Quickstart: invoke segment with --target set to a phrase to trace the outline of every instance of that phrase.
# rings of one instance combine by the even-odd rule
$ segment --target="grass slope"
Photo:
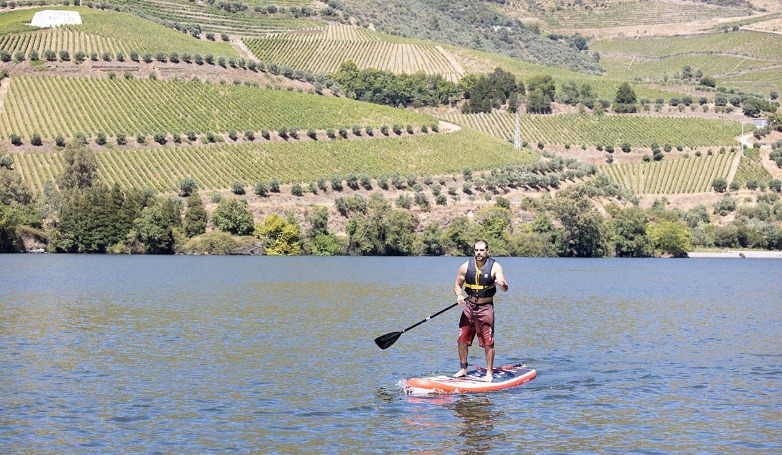
[[[320,129],[370,125],[376,129],[385,124],[416,125],[437,123],[432,116],[352,100],[265,89],[243,85],[227,85],[193,81],[169,81],[142,79],[121,79],[66,77],[22,76],[11,79],[5,101],[0,109],[0,136],[7,139],[12,132],[29,139],[36,132],[44,139],[52,139],[59,134],[69,138],[79,132],[94,136],[100,132],[110,135],[120,132],[125,134],[184,133],[191,130],[197,133],[214,132],[276,130],[280,128]]]
[[[275,178],[283,182],[314,182],[319,178],[329,178],[335,175],[346,176],[350,173],[365,174],[372,176],[413,173],[417,175],[430,174],[434,175],[460,173],[466,167],[478,170],[536,161],[540,156],[530,150],[518,151],[505,141],[468,129],[457,132],[366,140],[309,141],[286,143],[219,144],[202,146],[158,147],[130,150],[105,150],[98,153],[100,179],[110,184],[117,182],[123,187],[152,188],[165,192],[175,191],[180,180],[186,177],[193,178],[202,190],[216,190],[228,188],[238,179],[250,185]],[[46,180],[53,180],[62,167],[61,153],[12,153],[16,169],[31,186],[40,192]]]
[[[37,8],[4,12],[0,14],[0,48],[8,51],[14,54],[20,50],[28,54],[31,49],[36,49],[41,53],[48,48],[55,51],[68,50],[72,56],[76,51],[96,52],[100,55],[104,52],[109,52],[113,55],[121,51],[127,59],[131,49],[144,53],[170,52],[212,54],[216,56],[239,57],[238,53],[229,43],[196,39],[189,35],[129,13],[92,9],[84,7],[57,7],[48,9],[74,11],[78,12],[82,19],[82,24],[65,26],[54,29],[41,29],[24,25],[31,21],[35,13],[45,8]]]

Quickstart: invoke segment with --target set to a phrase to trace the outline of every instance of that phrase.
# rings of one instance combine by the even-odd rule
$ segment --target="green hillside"
[[[738,145],[735,139],[742,131],[741,123],[697,118],[628,116],[606,115],[600,116],[576,114],[542,115],[522,114],[519,121],[521,138],[531,143],[584,145],[588,146],[629,144],[635,147],[650,147],[652,143],[678,145],[689,147]],[[491,114],[442,114],[441,119],[460,125],[476,129],[485,133],[505,139],[512,139],[515,133],[515,116],[507,113],[496,112]]]
[[[782,72],[778,70],[782,62],[782,35],[739,30],[735,32],[719,32],[708,34],[679,37],[658,37],[596,41],[590,45],[591,49],[601,53],[601,61],[609,77],[620,79],[636,79],[660,82],[673,77],[685,66],[690,66],[693,71],[701,70],[703,74],[713,76],[719,85],[738,88],[752,92],[767,92],[779,89],[782,84]]]
[[[285,181],[312,180],[336,172],[360,172],[372,175],[417,169],[432,173],[460,172],[466,157],[491,145],[494,158],[482,168],[513,163],[510,143],[515,127],[514,118],[503,109],[484,114],[459,114],[460,100],[421,113],[334,97],[324,87],[325,75],[350,58],[361,68],[374,68],[393,72],[439,74],[456,83],[466,74],[488,73],[501,67],[526,84],[534,76],[551,75],[559,92],[565,83],[589,84],[596,98],[612,102],[621,83],[629,80],[639,100],[668,100],[694,91],[675,77],[686,66],[716,78],[721,89],[732,87],[767,94],[782,87],[782,35],[741,30],[698,35],[588,41],[580,52],[572,36],[550,32],[558,28],[673,23],[736,17],[748,14],[747,6],[717,6],[699,2],[614,1],[562,8],[554,2],[458,2],[407,0],[349,0],[319,4],[296,0],[273,3],[259,0],[237,3],[172,0],[116,0],[98,7],[55,7],[80,12],[84,24],[41,30],[25,25],[40,8],[0,9],[0,68],[9,74],[0,87],[0,138],[4,152],[13,152],[26,180],[37,188],[54,177],[60,165],[55,140],[84,134],[101,156],[101,174],[111,182],[171,191],[180,177],[191,176],[203,181],[203,188],[224,189],[237,179],[252,181],[275,177]],[[522,115],[522,139],[532,143],[594,147],[628,142],[633,148],[667,143],[689,147],[730,147],[740,131],[740,123],[696,117],[705,110],[688,109],[677,117],[574,114]],[[651,191],[620,171],[614,179],[649,195],[668,185],[654,181]],[[430,134],[437,118],[467,127],[457,134]],[[684,164],[648,164],[651,173],[670,174]],[[702,191],[705,172],[698,171],[697,184],[670,187],[674,191]],[[725,173],[724,162],[715,157],[703,162],[720,161],[709,172]],[[286,143],[276,142],[291,130],[301,137]],[[337,140],[339,129],[362,140]],[[393,126],[416,133],[378,133]],[[696,94],[713,101],[713,95],[705,90]],[[281,154],[269,162],[261,157]],[[193,56],[212,58],[196,62]],[[420,155],[403,152],[414,148]]]
[[[465,166],[478,170],[532,162],[538,159],[538,155],[528,150],[519,152],[505,141],[466,129],[458,132],[421,134],[413,136],[384,138],[360,140],[295,141],[290,143],[255,143],[141,148],[133,150],[104,150],[98,153],[99,174],[101,179],[109,184],[118,183],[123,187],[152,188],[165,192],[174,192],[182,178],[193,178],[202,190],[216,190],[228,188],[237,180],[245,181],[249,185],[276,178],[284,182],[314,182],[320,178],[329,178],[335,175],[346,176],[350,173],[364,174],[374,177],[384,174],[447,174],[460,173]],[[46,180],[53,182],[63,167],[62,153],[12,153],[12,155],[26,182],[40,192]]]
[[[181,54],[186,52],[228,57],[238,57],[236,50],[227,43],[219,41],[200,40],[166,26],[142,18],[135,14],[78,7],[58,7],[49,9],[75,11],[79,13],[82,19],[82,25],[71,25],[50,29],[41,29],[24,25],[30,23],[35,13],[45,8],[37,8],[11,11],[0,14],[0,47],[14,55],[20,50],[28,56],[31,50],[37,50],[41,55],[47,48],[56,52],[67,50],[73,56],[77,51],[96,52],[102,57],[103,52],[109,52],[114,59],[119,51],[128,58],[132,49],[140,53],[177,52]]]

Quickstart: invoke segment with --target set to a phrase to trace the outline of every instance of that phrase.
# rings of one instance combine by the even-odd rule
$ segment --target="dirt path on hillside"
[[[435,49],[441,53],[449,62],[454,69],[455,72],[460,75],[464,75],[465,71],[461,64],[448,52],[440,46],[435,46]]]
[[[5,112],[5,107],[8,93],[11,82],[11,78],[7,78],[4,80],[0,81],[0,115]]]
[[[251,60],[255,60],[256,58],[254,55],[244,43],[241,37],[231,37],[230,42],[233,48],[237,50],[237,51],[243,58]]]
[[[765,13],[758,15],[718,18],[689,22],[646,25],[634,25],[600,28],[565,28],[552,30],[552,32],[561,34],[572,35],[577,32],[586,37],[601,40],[608,40],[618,38],[629,38],[685,35],[713,33],[716,27],[725,23],[731,23],[750,19],[755,20],[759,17],[767,16],[774,13]]]

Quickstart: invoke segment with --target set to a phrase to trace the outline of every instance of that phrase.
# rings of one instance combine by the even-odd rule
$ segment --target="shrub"
[[[332,128],[328,128],[326,131],[327,137],[330,139],[335,139],[336,137],[335,130]]]
[[[66,143],[65,139],[62,134],[57,134],[55,137],[55,145],[58,147],[63,147],[67,144]]]
[[[154,134],[153,138],[155,142],[161,145],[165,145],[167,141],[166,133],[160,132]]]
[[[412,207],[412,199],[409,195],[402,194],[397,198],[396,202],[396,206],[400,208],[408,209]]]
[[[265,182],[258,182],[256,185],[254,190],[255,194],[261,197],[267,197],[269,192],[268,187]]]
[[[367,190],[371,190],[372,188],[371,179],[369,175],[363,174],[360,178],[360,183],[363,188]]]
[[[348,187],[353,190],[358,190],[359,188],[359,177],[358,175],[354,173],[350,173],[346,178],[346,182]]]
[[[392,129],[395,134],[400,135],[402,132],[402,127],[400,124],[396,123],[395,123],[392,128]]]
[[[198,187],[195,181],[191,178],[183,178],[179,183],[179,190],[180,188],[179,194],[181,197],[185,197],[189,196],[196,191]]]
[[[387,124],[383,124],[380,129],[382,134],[386,136],[390,135],[389,134],[389,127]]]
[[[351,130],[354,136],[361,136],[361,129],[360,125],[356,124],[354,124],[351,126]]]
[[[406,127],[406,130],[408,134],[414,134],[414,130],[412,125],[408,124]]]
[[[291,187],[291,194],[295,196],[299,197],[303,196],[303,191],[302,186],[298,183],[294,183]]]
[[[42,144],[42,140],[40,134],[36,132],[32,134],[30,142],[33,146],[41,146]]]
[[[127,143],[127,139],[125,134],[120,132],[119,132],[115,134],[115,136],[117,145],[126,145]]]
[[[307,131],[307,135],[310,139],[315,140],[317,140],[317,134],[315,128],[310,127]]]
[[[334,191],[342,191],[343,189],[343,183],[342,177],[338,175],[333,175],[330,180],[331,182],[331,186]]]
[[[431,206],[430,202],[428,198],[425,194],[421,192],[416,192],[414,198],[414,203],[418,206],[424,211],[428,212],[430,210]]]
[[[99,131],[96,135],[95,143],[102,146],[106,144],[107,143],[107,139],[105,133]]]
[[[236,180],[232,185],[232,192],[237,195],[244,195],[245,193],[245,183],[240,180]]]
[[[348,133],[346,128],[342,127],[340,127],[339,130],[339,135],[343,138],[347,138]]]
[[[280,191],[280,182],[275,178],[270,181],[270,191],[275,193],[279,193]]]
[[[255,138],[254,131],[250,130],[246,130],[244,134],[246,140],[251,142],[254,141]]]
[[[18,146],[22,145],[22,137],[16,133],[12,133],[9,135],[10,141],[13,145]]]

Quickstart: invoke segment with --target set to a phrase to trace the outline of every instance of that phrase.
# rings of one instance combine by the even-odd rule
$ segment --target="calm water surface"
[[[402,329],[453,303],[452,282],[463,258],[155,257],[0,255],[0,453],[26,454],[379,453],[782,453],[782,260],[671,260],[593,260],[500,258],[512,288],[497,298],[497,364],[526,363],[539,371],[537,379],[510,391],[487,394],[428,397],[407,397],[395,386],[400,379],[428,373],[455,371],[458,310],[454,309],[405,334],[389,349],[381,352],[372,341],[377,336]],[[482,352],[472,350],[470,362],[482,365]]]

